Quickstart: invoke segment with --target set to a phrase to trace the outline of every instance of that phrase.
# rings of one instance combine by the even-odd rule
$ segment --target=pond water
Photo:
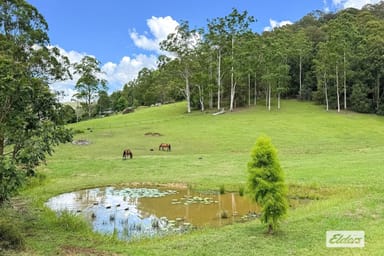
[[[75,214],[82,214],[92,226],[94,231],[106,234],[116,234],[119,239],[126,240],[165,234],[186,232],[192,228],[197,228],[205,226],[219,226],[229,224],[238,221],[246,221],[257,217],[260,210],[258,206],[246,197],[239,196],[238,193],[231,193],[219,194],[218,192],[204,193],[193,192],[188,189],[180,189],[157,187],[132,187],[126,188],[107,187],[83,190],[64,194],[51,198],[45,205],[57,212],[68,211]]]

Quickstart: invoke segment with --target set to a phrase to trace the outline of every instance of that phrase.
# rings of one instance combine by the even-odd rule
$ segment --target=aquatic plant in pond
[[[234,194],[211,194],[193,193],[188,189],[175,189],[141,188],[137,187],[129,188],[120,188],[108,187],[91,189],[64,194],[50,199],[46,205],[50,208],[58,212],[67,211],[85,216],[95,231],[111,235],[116,235],[119,239],[128,240],[144,237],[150,237],[156,235],[163,235],[171,233],[181,233],[190,230],[191,228],[203,226],[218,226],[236,221],[242,221],[250,219],[241,216],[247,216],[249,212],[257,210],[257,206],[243,197],[235,197]],[[221,214],[224,210],[227,214],[227,218],[223,219]],[[239,211],[243,215],[237,217]]]

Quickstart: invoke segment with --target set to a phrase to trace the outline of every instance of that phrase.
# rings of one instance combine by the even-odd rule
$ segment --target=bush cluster
[[[1,255],[1,250],[7,250],[11,249],[16,250],[20,250],[24,248],[25,243],[24,241],[24,237],[22,236],[20,228],[9,220],[3,219],[4,220],[0,220],[0,253]]]

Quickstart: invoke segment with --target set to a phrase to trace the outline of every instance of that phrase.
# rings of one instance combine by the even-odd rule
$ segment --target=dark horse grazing
[[[133,156],[133,155],[132,151],[129,149],[125,149],[123,152],[123,158],[124,160],[127,159],[128,155],[131,160]]]
[[[161,143],[159,147],[159,150],[162,150],[171,151],[171,144],[163,143]]]

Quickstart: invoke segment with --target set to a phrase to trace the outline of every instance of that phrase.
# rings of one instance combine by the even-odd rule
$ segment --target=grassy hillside
[[[184,103],[165,105],[160,107],[139,109],[134,113],[81,122],[71,127],[76,130],[84,132],[75,136],[75,140],[88,140],[90,145],[78,145],[68,144],[60,146],[41,170],[48,178],[43,184],[32,186],[24,191],[18,200],[33,208],[26,211],[20,222],[26,226],[25,232],[27,245],[26,255],[87,254],[110,255],[312,255],[380,255],[384,250],[382,243],[384,220],[384,206],[382,202],[384,178],[384,171],[382,155],[384,151],[384,121],[382,117],[345,112],[326,112],[319,106],[293,101],[284,101],[281,110],[268,112],[261,106],[215,116],[198,112],[186,115]],[[275,236],[266,235],[264,227],[257,221],[212,229],[201,229],[184,235],[126,243],[92,233],[77,219],[56,218],[53,213],[43,208],[43,203],[53,195],[83,188],[134,182],[169,183],[185,183],[196,189],[219,189],[223,184],[227,190],[236,190],[247,181],[246,165],[250,156],[250,150],[260,134],[265,134],[272,138],[272,142],[278,150],[278,156],[290,188],[290,196],[317,199],[290,212]],[[362,249],[331,249],[325,247],[325,234],[326,230],[365,230],[366,246]],[[130,148],[134,155],[132,160],[122,161],[121,156],[123,148]],[[161,142],[172,143],[172,152],[157,151]],[[159,133],[161,136],[153,136],[148,133]]]

